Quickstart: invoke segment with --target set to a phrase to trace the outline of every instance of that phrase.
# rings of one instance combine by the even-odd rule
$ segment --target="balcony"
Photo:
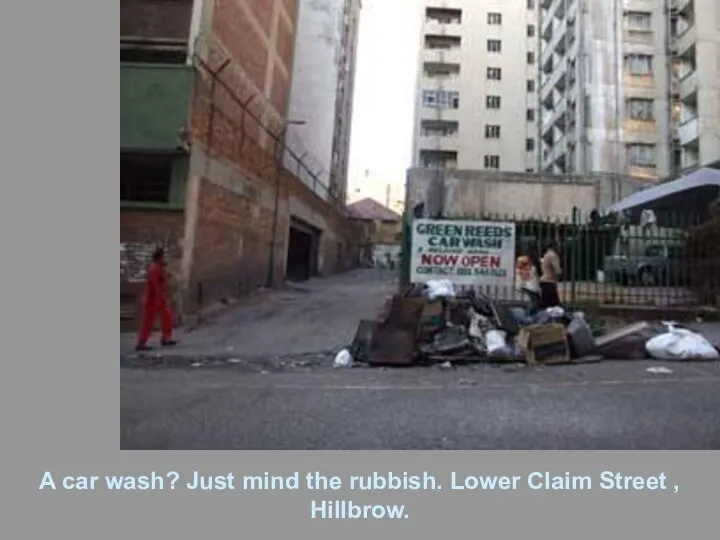
[[[680,144],[683,146],[689,145],[698,139],[699,135],[699,122],[697,117],[691,119],[684,122],[679,128],[678,132]]]
[[[426,151],[430,150],[434,151],[453,152],[458,152],[459,140],[457,135],[426,134],[420,136],[418,139],[418,146],[422,151]]]
[[[567,103],[566,99],[560,99],[556,104],[555,102],[554,108],[551,113],[551,114],[546,117],[547,123],[543,120],[543,132],[545,132],[547,127],[553,126],[557,123],[560,118],[564,118],[567,110]]]
[[[461,61],[461,51],[460,47],[454,47],[450,48],[423,49],[423,58],[424,62],[434,64],[452,64],[459,65]]]
[[[681,79],[678,84],[679,88],[679,95],[681,100],[685,100],[697,92],[698,88],[698,76],[697,71],[693,71]]]
[[[541,57],[541,61],[543,65],[547,62],[552,54],[557,50],[560,43],[566,39],[568,26],[566,20],[560,20],[554,19],[552,24],[553,26],[553,33],[551,39],[548,41],[543,43],[542,48],[543,52]]]
[[[189,108],[193,77],[192,67],[182,65],[125,64],[120,64],[120,107],[121,123],[120,136],[122,149],[140,150],[173,151],[178,147],[180,132],[186,125]]]
[[[670,4],[672,8],[680,12],[682,12],[686,10],[688,6],[693,0],[671,0]]]
[[[554,143],[552,147],[547,153],[544,157],[544,166],[547,166],[553,164],[567,153],[567,148],[566,141],[565,137],[561,137]]]
[[[673,42],[674,54],[681,56],[685,54],[697,41],[697,25],[693,24],[676,37]]]
[[[564,77],[568,68],[568,60],[566,56],[557,62],[549,78],[545,82],[542,86],[541,95],[545,95],[544,93],[546,89],[550,89],[555,88],[558,84],[562,77]]]
[[[461,24],[459,20],[455,19],[438,20],[438,19],[430,18],[426,19],[423,28],[423,32],[426,34],[441,35],[459,35],[461,31]]]

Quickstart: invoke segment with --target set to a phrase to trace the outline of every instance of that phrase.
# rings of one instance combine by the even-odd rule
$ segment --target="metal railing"
[[[562,273],[558,288],[563,303],[575,306],[639,306],[657,309],[706,306],[720,307],[720,241],[720,217],[701,223],[689,212],[685,215],[675,212],[656,212],[656,223],[642,226],[637,218],[631,223],[619,217],[585,219],[575,212],[573,218],[562,220],[537,219],[511,215],[499,216],[475,215],[440,218],[455,221],[491,221],[515,224],[515,257],[528,256],[535,261],[539,277],[541,272],[540,259],[547,245],[552,241],[557,245],[561,259]],[[514,282],[504,286],[465,286],[460,289],[474,288],[501,301],[520,302],[527,299]],[[406,218],[403,236],[402,282],[409,283],[411,267],[413,217]]]

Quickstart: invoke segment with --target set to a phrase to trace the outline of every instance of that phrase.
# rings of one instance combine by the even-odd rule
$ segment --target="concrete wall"
[[[618,190],[628,196],[640,187],[637,181],[628,178],[618,179],[611,176],[599,175],[583,177],[556,176],[526,173],[509,173],[468,170],[449,170],[409,169],[407,176],[406,208],[411,209],[419,203],[424,202],[429,215],[443,214],[447,216],[479,216],[492,214],[565,219],[571,218],[574,206],[578,208],[584,215],[611,202],[612,184],[619,185]]]
[[[336,106],[340,68],[344,8],[345,0],[299,0],[299,7],[288,117],[291,121],[304,121],[305,125],[288,125],[287,139],[291,148],[297,140],[302,143],[303,150],[314,156],[314,167],[328,184],[332,165],[333,140],[336,126]]]

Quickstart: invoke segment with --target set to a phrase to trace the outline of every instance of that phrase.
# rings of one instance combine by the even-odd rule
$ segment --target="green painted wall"
[[[120,104],[121,128],[121,150],[175,150],[179,141],[178,136],[181,129],[185,126],[188,115],[193,76],[193,68],[183,65],[133,64],[120,64],[121,93]]]

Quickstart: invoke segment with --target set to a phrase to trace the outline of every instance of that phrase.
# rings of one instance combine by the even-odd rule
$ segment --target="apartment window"
[[[535,35],[535,31],[536,29],[534,25],[527,25],[527,30],[526,28],[527,36],[528,37],[534,37]]]
[[[535,110],[533,109],[527,109],[526,113],[526,117],[528,122],[534,122],[535,120]]]
[[[488,25],[501,25],[502,23],[502,14],[500,13],[494,12],[490,12],[487,16],[487,21]]]
[[[632,119],[639,120],[654,120],[654,102],[650,99],[631,99],[627,101],[627,116]]]
[[[424,107],[444,109],[457,109],[459,106],[459,93],[456,91],[430,90],[423,90],[422,102]]]
[[[654,145],[648,144],[632,144],[627,146],[628,161],[630,165],[648,167],[655,167],[655,149]]]
[[[501,97],[499,96],[490,95],[486,97],[486,108],[489,109],[500,109],[501,107]]]
[[[535,8],[535,0],[527,0],[527,9],[530,10],[534,10]]]
[[[488,40],[487,41],[487,51],[490,52],[497,52],[497,53],[501,52],[502,44],[501,45],[501,40],[494,39],[490,39]]]
[[[490,80],[498,80],[498,81],[502,79],[502,75],[501,68],[492,67],[488,67],[487,70],[487,79]]]
[[[625,16],[626,26],[629,31],[649,32],[652,28],[652,14],[648,12],[627,12]]]
[[[533,65],[535,62],[535,56],[534,52],[528,52],[527,55],[527,63],[531,65]]]
[[[495,139],[500,138],[501,128],[499,125],[485,125],[485,138],[491,139]]]
[[[626,67],[631,75],[651,75],[653,71],[652,68],[652,60],[654,58],[650,55],[636,54],[626,55],[625,61]]]
[[[496,170],[500,168],[500,157],[497,155],[484,155],[484,165],[486,169],[494,169]]]
[[[529,139],[526,139],[526,151],[531,152],[535,151],[535,140],[531,138],[527,138]]]
[[[173,165],[173,156],[169,154],[120,153],[120,200],[128,202],[161,203],[169,203]]]
[[[535,91],[535,81],[531,79],[530,79],[526,81],[526,84],[527,92],[531,92],[531,93]]]

